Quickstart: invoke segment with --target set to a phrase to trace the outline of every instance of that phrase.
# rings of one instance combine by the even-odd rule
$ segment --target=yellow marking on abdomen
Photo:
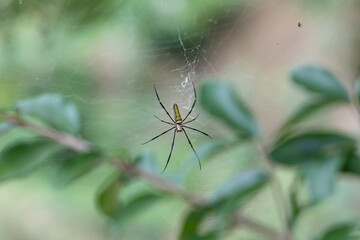
[[[173,107],[175,115],[176,123],[181,123],[182,121],[180,114],[179,109],[177,104],[174,104]]]

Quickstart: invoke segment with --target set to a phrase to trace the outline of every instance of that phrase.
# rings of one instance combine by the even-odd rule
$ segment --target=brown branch
[[[170,194],[182,197],[187,202],[195,207],[205,204],[205,200],[198,196],[192,194],[188,192],[181,187],[173,183],[172,183],[161,177],[150,173],[143,170],[130,163],[126,163],[123,159],[113,158],[108,161],[108,163],[120,170],[129,173],[135,177],[146,180],[149,183],[161,190]],[[48,139],[65,147],[76,152],[83,153],[90,152],[92,147],[90,143],[80,138],[48,128],[31,123],[15,115],[16,116],[7,116],[6,119],[13,124],[17,126],[23,127],[32,131],[43,137]],[[278,240],[288,240],[287,235],[283,236],[271,229],[243,216],[236,216],[234,219],[237,224],[243,225],[271,239]]]
[[[200,205],[204,203],[203,199],[189,193],[179,186],[170,182],[165,179],[147,172],[140,169],[134,165],[123,161],[119,161],[118,159],[112,159],[108,162],[117,168],[130,174],[136,177],[143,179],[147,181],[158,188],[164,191],[173,195],[179,196],[189,203],[195,206]]]
[[[136,177],[146,180],[153,185],[165,192],[182,197],[185,200],[191,204],[196,206],[197,205],[202,204],[203,200],[189,193],[182,188],[158,176],[149,173],[138,168],[134,164],[127,163],[123,160],[117,159],[110,159],[109,164],[115,167]],[[23,119],[15,115],[7,116],[6,119],[13,124],[17,126],[23,127],[32,131],[43,137],[55,142],[63,146],[76,152],[82,153],[86,153],[91,151],[91,144],[83,139],[67,134],[59,132],[58,131],[34,124]]]
[[[34,132],[43,137],[48,139],[76,152],[85,153],[90,152],[91,150],[91,144],[85,140],[81,139],[69,134],[56,131],[56,130],[37,125],[34,124],[30,122],[26,121],[15,115],[11,115],[6,117],[7,121],[11,122],[14,125],[23,127],[28,129]]]

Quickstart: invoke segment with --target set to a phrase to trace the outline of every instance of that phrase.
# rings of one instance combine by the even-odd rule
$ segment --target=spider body
[[[194,98],[195,98],[192,106],[190,110],[187,114],[184,119],[182,119],[180,113],[178,105],[176,103],[173,105],[174,115],[174,120],[171,116],[162,103],[157,92],[155,85],[154,86],[154,90],[156,94],[157,100],[168,116],[171,119],[172,123],[161,119],[154,115],[157,119],[164,123],[168,124],[173,126],[171,128],[167,130],[153,138],[142,144],[145,144],[152,141],[168,132],[174,129],[174,133],[170,152],[169,156],[164,169],[163,172],[165,171],[170,160],[175,140],[176,133],[183,132],[184,132],[189,144],[190,145],[198,160],[200,168],[201,170],[201,164],[200,159],[197,154],[185,130],[185,128],[195,131],[199,132],[211,138],[208,134],[201,131],[197,129],[187,126],[186,125],[186,124],[196,120],[199,115],[199,114],[194,118],[193,119],[186,122],[185,121],[192,111],[195,105],[197,99],[195,87],[193,83],[192,83],[194,91]]]

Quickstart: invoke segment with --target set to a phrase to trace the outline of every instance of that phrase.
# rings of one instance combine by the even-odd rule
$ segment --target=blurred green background
[[[306,96],[288,81],[289,70],[302,63],[319,64],[331,69],[349,89],[355,76],[360,57],[360,1],[343,1],[277,0],[273,1],[219,0],[198,1],[184,0],[152,0],[148,1],[92,0],[0,0],[0,108],[10,108],[15,100],[46,93],[58,93],[75,102],[82,113],[85,136],[111,154],[124,153],[132,157],[146,150],[154,151],[160,168],[165,164],[171,144],[171,133],[143,147],[141,143],[165,130],[167,126],[159,122],[153,115],[166,119],[165,114],[156,100],[152,85],[156,84],[162,102],[170,111],[174,103],[178,104],[183,115],[191,106],[193,99],[192,80],[199,90],[202,83],[208,81],[225,80],[232,83],[251,108],[260,123],[266,139],[270,141],[283,120]],[[50,240],[65,239],[175,239],[180,227],[179,221],[184,215],[185,204],[179,200],[168,198],[128,221],[121,230],[109,227],[107,219],[98,212],[94,202],[97,189],[113,170],[108,166],[103,166],[66,188],[54,188],[48,177],[53,173],[45,167],[35,174],[22,179],[9,181],[0,185],[0,239],[46,239]],[[360,217],[359,180],[346,178],[339,182],[335,195],[303,216],[298,229],[299,239],[306,239],[330,223]],[[248,143],[202,161],[204,167],[200,172],[195,164],[190,176],[186,188],[204,196],[234,173],[260,165],[256,152]],[[275,227],[280,227],[274,203],[266,190],[245,206],[245,212]],[[353,112],[347,107],[339,107],[335,110],[318,116],[318,123],[352,133],[359,131]],[[201,113],[193,125],[218,139],[228,138],[233,133],[208,116],[198,104],[192,114]],[[172,159],[165,174],[169,175],[192,161],[196,164],[196,160],[184,137],[177,137]],[[264,239],[253,233],[240,229],[224,239]],[[136,192],[149,190],[146,184],[138,182],[126,189],[125,198]],[[201,145],[209,140],[192,132],[190,137],[196,149],[201,150]],[[287,187],[292,170],[282,169],[280,173],[283,186]]]

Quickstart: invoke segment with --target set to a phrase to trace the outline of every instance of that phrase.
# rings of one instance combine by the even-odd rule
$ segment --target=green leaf
[[[134,164],[136,164],[138,168],[149,173],[159,173],[159,167],[157,163],[156,162],[155,157],[153,153],[149,151],[145,151],[136,157],[134,161]]]
[[[218,206],[222,204],[226,203],[230,200],[240,201],[247,197],[252,196],[255,190],[256,190],[263,186],[267,182],[268,178],[266,174],[261,171],[257,170],[249,170],[239,174],[225,183],[221,186],[214,192],[210,198],[210,201],[213,206]]]
[[[116,222],[118,228],[124,223],[131,217],[145,209],[147,207],[161,198],[161,195],[153,193],[144,193],[129,200],[130,201],[124,202],[120,197],[120,191],[123,186],[127,183],[128,179],[123,175],[116,175],[115,177],[111,177],[111,179],[106,181],[102,188],[101,187],[100,193],[97,198],[97,204],[102,213],[109,217]]]
[[[353,223],[349,222],[351,223],[346,223],[340,224],[333,226],[327,230],[322,234],[314,239],[315,240],[356,240],[360,239],[359,228],[356,223]]]
[[[286,165],[295,165],[303,163],[308,160],[312,160],[314,159],[321,158],[325,153],[339,151],[343,151],[349,148],[353,148],[355,141],[350,137],[342,134],[327,132],[311,132],[295,136],[285,140],[273,148],[272,152],[270,154],[273,161]]]
[[[152,193],[144,193],[132,199],[125,205],[120,209],[118,211],[115,219],[117,224],[117,227],[119,227],[127,221],[132,217],[139,213],[143,211],[161,198],[162,196],[158,194]]]
[[[52,143],[44,140],[33,139],[26,141],[18,142],[6,148],[1,152],[0,157],[0,180],[24,176],[29,174],[35,170],[39,167],[50,158],[50,156],[62,148],[57,145]]]
[[[212,207],[208,206],[203,206],[203,207],[192,209],[187,215],[183,223],[183,224],[179,239],[182,240],[196,240],[201,239],[205,240],[218,239],[216,238],[215,237],[216,233],[210,233],[207,235],[201,236],[201,233],[199,232],[199,228],[204,219],[214,210]],[[210,238],[213,237],[215,238]]]
[[[360,157],[357,155],[356,150],[357,149],[354,149],[350,151],[345,155],[345,162],[342,169],[343,172],[347,172],[355,174],[360,175]]]
[[[294,113],[285,123],[282,128],[282,130],[291,127],[296,124],[315,113],[319,110],[325,107],[334,102],[334,100],[325,98],[320,98],[322,99],[315,99],[305,104]]]
[[[290,186],[289,191],[289,196],[290,212],[289,225],[291,229],[294,227],[300,214],[308,207],[308,205],[302,204],[299,199],[299,191],[302,183],[300,177],[299,179],[300,174],[296,174],[294,179]]]
[[[2,134],[14,128],[15,126],[10,122],[3,122],[1,123],[0,124],[0,134]]]
[[[90,153],[82,154],[74,153],[67,156],[63,159],[61,164],[59,167],[56,179],[56,186],[64,186],[79,178],[84,175],[88,173],[101,163],[101,157],[98,152],[92,152]]]
[[[36,117],[44,121],[48,124],[55,129],[66,132],[74,134],[79,133],[80,129],[80,116],[76,107],[73,103],[66,102],[61,95],[53,94],[45,94],[36,97],[19,101],[15,104],[15,108],[22,114],[28,114]]]
[[[109,217],[114,219],[120,210],[121,206],[119,198],[119,192],[123,183],[122,181],[122,177],[118,175],[117,174],[114,178],[112,175],[111,179],[107,179],[106,181],[101,188],[100,192],[97,198],[97,204],[102,213]]]
[[[203,143],[203,144],[198,147],[197,147],[196,151],[198,155],[202,162],[207,160],[207,158],[213,158],[215,155],[225,151],[239,143],[239,139],[237,138],[233,138],[235,139],[219,140],[215,140]],[[176,180],[179,183],[184,183],[187,176],[188,176],[189,172],[193,170],[195,164],[197,168],[198,166],[198,160],[195,155],[191,153],[189,158],[186,159],[185,163],[182,168],[181,168],[177,171],[176,175],[172,175]]]
[[[327,98],[345,101],[349,101],[349,97],[344,87],[343,87],[332,73],[325,69],[317,66],[308,65],[304,65],[296,68],[291,72],[291,76],[294,82],[300,85],[310,91],[316,93],[323,95]]]
[[[207,83],[203,85],[201,93],[201,103],[205,110],[209,112],[212,115],[218,118],[224,122],[231,127],[237,130],[243,134],[247,137],[255,136],[259,133],[258,127],[254,118],[246,106],[230,85],[223,83]]]
[[[315,204],[326,198],[332,194],[334,186],[335,178],[339,169],[342,165],[343,160],[342,156],[338,155],[330,156],[322,159],[315,159],[311,161],[307,161],[302,164],[302,171],[309,188],[311,203]]]
[[[289,201],[291,213],[290,220],[290,226],[292,227],[294,226],[299,215],[302,209],[302,207],[299,202],[298,199],[298,192],[296,191],[291,191],[289,195]]]
[[[226,150],[231,147],[236,145],[240,143],[238,138],[232,138],[234,139],[230,139],[224,140],[222,139],[218,140],[214,140],[207,142],[206,142],[200,146],[196,149],[198,155],[200,159],[203,159],[213,157],[217,154],[218,154]],[[194,162],[194,160],[197,157],[193,155],[195,154],[191,154],[191,157],[187,160]]]
[[[225,209],[227,214],[234,211],[239,202],[251,197],[268,179],[266,175],[262,172],[257,170],[250,170],[236,176],[224,184],[215,191],[210,198],[207,204],[192,210],[188,213],[184,221],[180,237],[181,240],[193,240],[202,239],[206,240],[215,239],[219,239],[218,237],[219,231],[227,224],[219,224],[209,232],[201,234],[199,229],[204,219],[218,210]]]

